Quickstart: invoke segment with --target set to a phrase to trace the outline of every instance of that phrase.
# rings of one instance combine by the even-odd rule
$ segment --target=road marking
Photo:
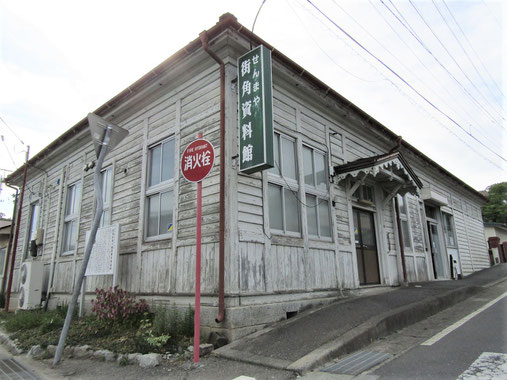
[[[507,354],[485,352],[480,355],[478,359],[473,362],[468,369],[459,376],[458,380],[469,380],[492,379],[504,379],[507,372]]]
[[[434,344],[447,335],[464,324],[475,316],[493,305],[499,301],[503,298],[507,296],[507,292],[504,292],[502,295],[489,302],[474,312],[471,313],[462,319],[451,325],[424,342],[420,344],[422,345],[429,346]]]

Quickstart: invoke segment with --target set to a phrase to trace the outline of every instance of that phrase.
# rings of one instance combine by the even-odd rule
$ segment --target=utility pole
[[[25,162],[22,187],[19,201],[18,206],[18,211],[16,225],[14,240],[14,244],[12,248],[11,257],[11,264],[8,283],[7,291],[6,296],[5,311],[8,312],[9,311],[9,307],[11,292],[12,282],[16,256],[17,246],[19,235],[20,223],[23,205],[23,200],[25,191],[27,172],[29,156],[30,147],[28,144],[27,147]]]

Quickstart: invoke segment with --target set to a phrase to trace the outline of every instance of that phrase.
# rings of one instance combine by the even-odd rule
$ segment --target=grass
[[[74,317],[70,328],[66,343],[73,346],[86,344],[97,349],[106,349],[119,353],[177,352],[179,347],[191,344],[191,338],[193,334],[193,311],[190,307],[183,313],[179,312],[177,307],[173,306],[169,308],[157,307],[154,313],[144,313],[142,318],[134,318],[121,322],[114,322],[101,320],[94,315],[88,315],[81,318]],[[38,344],[45,345],[57,345],[66,314],[68,308],[64,307],[56,310],[46,311],[39,310],[14,313],[0,313],[0,322],[3,329],[7,331],[12,339],[17,339],[21,348],[28,350],[32,346]]]

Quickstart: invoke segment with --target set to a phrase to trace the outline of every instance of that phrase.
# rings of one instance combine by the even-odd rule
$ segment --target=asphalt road
[[[476,315],[472,314],[507,292],[507,280],[483,291],[472,297],[428,318],[379,340],[364,348],[360,351],[390,354],[391,358],[355,376],[337,373],[322,372],[327,368],[332,367],[348,357],[338,358],[316,371],[307,374],[302,378],[311,380],[380,379],[401,379],[405,380],[420,379],[455,379],[468,370],[463,379],[475,379],[480,370],[497,369],[500,373],[499,379],[507,378],[507,296]],[[431,345],[421,345],[468,316],[470,319]],[[504,354],[497,360],[489,360],[482,368],[472,364],[485,352]],[[495,378],[493,373],[487,373],[482,379]]]
[[[505,355],[499,357],[500,363],[496,364],[507,366],[507,342],[506,335],[507,297],[505,297],[473,317],[462,325],[431,345],[420,345],[416,346],[401,356],[377,369],[371,374],[376,375],[380,379],[456,379],[464,372],[484,353],[500,353]],[[495,374],[500,378],[507,378],[506,368],[497,368]],[[470,378],[479,378],[477,364],[469,374]],[[495,370],[489,362],[490,370]]]

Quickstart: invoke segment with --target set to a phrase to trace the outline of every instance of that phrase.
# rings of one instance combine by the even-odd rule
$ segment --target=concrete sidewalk
[[[502,264],[473,274],[459,281],[438,281],[419,283],[414,283],[375,295],[348,298],[319,309],[310,311],[234,342],[214,352],[218,356],[239,361],[303,373],[322,365],[334,358],[359,349],[372,341],[430,316],[477,293],[482,289],[507,279],[507,264]]]

